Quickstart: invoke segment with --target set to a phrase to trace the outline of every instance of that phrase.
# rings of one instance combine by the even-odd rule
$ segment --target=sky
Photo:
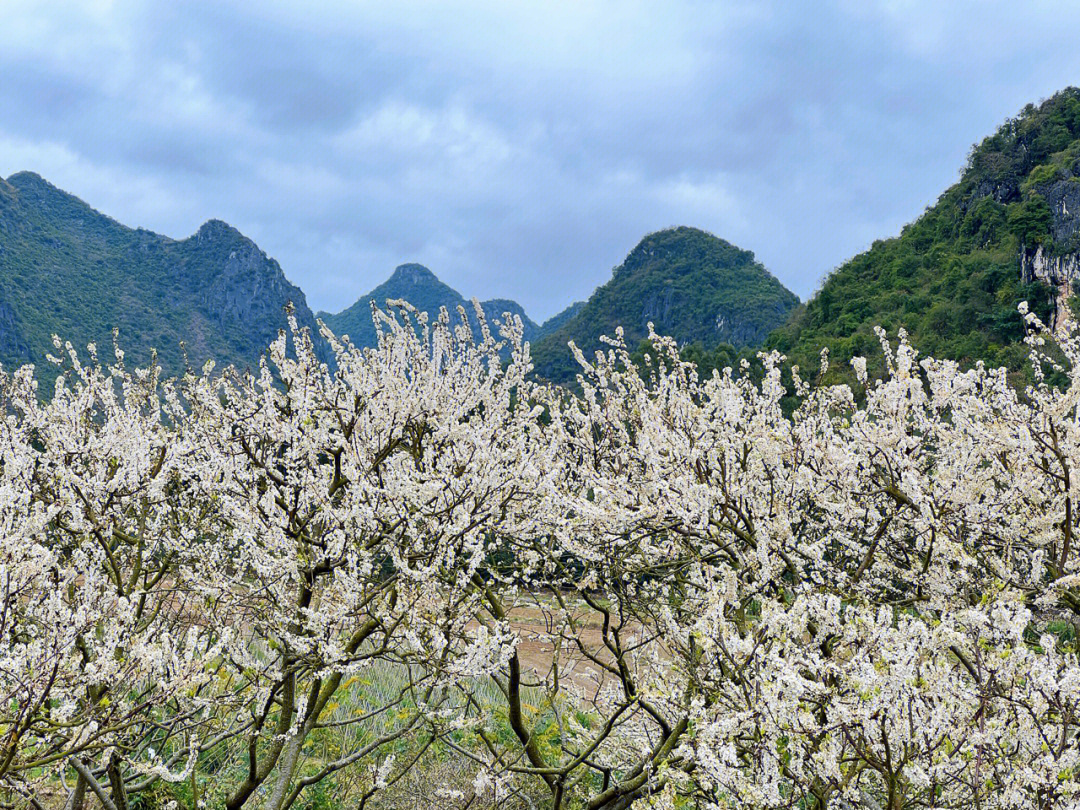
[[[402,262],[421,262],[466,296],[516,298],[538,322],[591,293],[646,233],[674,225],[698,226],[750,251],[800,298],[810,297],[830,270],[915,218],[957,179],[971,146],[1025,106],[1080,80],[1080,3],[817,0],[810,2],[695,2],[463,0],[193,2],[0,0],[0,176],[31,170],[125,224],[183,239],[212,217],[232,223],[278,261],[315,310],[340,311],[382,281]]]

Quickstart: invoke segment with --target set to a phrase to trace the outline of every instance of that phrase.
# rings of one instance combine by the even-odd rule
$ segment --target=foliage
[[[698,229],[679,227],[653,233],[642,240],[615,270],[610,281],[600,287],[570,320],[538,341],[534,348],[538,375],[560,383],[573,380],[578,370],[565,348],[572,341],[588,354],[602,347],[599,338],[621,326],[631,346],[648,336],[648,323],[686,345],[700,343],[705,352],[725,343],[740,347],[759,345],[773,328],[782,323],[798,300],[757,262],[752,254]]]
[[[971,364],[979,360],[1008,368],[1018,382],[1031,379],[1026,374],[1023,324],[1015,308],[1027,300],[1042,319],[1050,321],[1055,305],[1054,290],[1040,283],[1026,285],[1021,277],[1021,258],[1040,246],[1053,255],[1064,255],[1080,248],[1075,236],[1080,211],[1069,212],[1067,206],[1052,209],[1047,200],[1071,193],[1069,186],[1080,173],[1080,91],[1068,88],[1037,107],[1030,105],[973,149],[960,181],[896,238],[879,241],[828,275],[819,292],[765,343],[806,367],[816,364],[821,347],[827,347],[833,360],[831,380],[851,380],[848,360],[868,353],[876,343],[873,328],[879,325],[892,332],[904,327],[923,351]],[[884,368],[878,359],[871,370],[880,374]]]

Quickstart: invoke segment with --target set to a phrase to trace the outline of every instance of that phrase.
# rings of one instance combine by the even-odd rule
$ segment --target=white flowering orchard
[[[700,381],[669,340],[657,337],[642,369],[618,341],[582,365],[578,395],[535,382],[518,323],[494,339],[479,313],[434,321],[398,302],[390,315],[375,310],[379,348],[361,351],[327,333],[336,360],[320,364],[303,330],[281,335],[254,374],[204,372],[162,382],[156,368],[128,370],[120,351],[109,365],[62,346],[55,391],[41,392],[30,367],[0,374],[0,803],[9,807],[359,807],[402,806],[405,785],[419,785],[432,806],[582,808],[1068,808],[1080,805],[1080,517],[1076,497],[1080,459],[1080,341],[1062,337],[1052,360],[1032,337],[1036,385],[1018,392],[1001,371],[918,358],[912,346],[882,341],[889,377],[869,382],[863,361],[853,363],[862,388],[813,386],[793,368],[791,391],[782,382],[782,357],[763,356],[763,375],[739,368]]]

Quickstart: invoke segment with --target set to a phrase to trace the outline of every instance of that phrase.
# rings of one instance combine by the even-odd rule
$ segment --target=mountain
[[[572,380],[578,369],[566,345],[571,339],[589,356],[600,347],[600,335],[613,335],[616,327],[622,325],[628,345],[632,347],[647,336],[647,324],[651,321],[658,333],[674,336],[682,345],[698,344],[707,351],[726,343],[738,348],[760,344],[771,331],[784,322],[799,300],[754,259],[754,255],[704,231],[688,227],[677,227],[647,235],[630,253],[622,264],[613,270],[612,278],[601,287],[563,323],[543,337],[532,349],[537,374],[558,383]]]
[[[537,340],[559,329],[565,324],[575,317],[580,310],[585,306],[586,301],[576,301],[563,310],[542,323],[538,328],[536,336]]]
[[[1022,343],[1024,327],[1016,306],[1024,299],[1045,322],[1061,326],[1073,305],[1073,284],[1080,275],[1080,90],[1069,87],[1037,106],[1029,105],[973,149],[958,182],[943,193],[932,207],[894,238],[881,241],[833,271],[814,298],[794,313],[789,323],[771,335],[766,345],[781,350],[805,368],[816,368],[821,347],[830,349],[830,379],[849,379],[849,359],[855,355],[866,355],[876,373],[883,367],[873,326],[882,325],[894,338],[898,328],[906,328],[920,352],[970,363],[980,359],[1018,371],[1026,368],[1028,351]]]
[[[472,303],[458,292],[438,279],[432,271],[420,264],[411,263],[399,265],[388,279],[341,312],[334,314],[320,312],[319,316],[336,335],[348,335],[356,346],[373,347],[377,341],[371,314],[371,301],[381,308],[386,306],[387,300],[402,299],[434,318],[441,307],[446,307],[452,318],[457,318],[456,308],[460,305],[465,307],[466,313],[472,316]],[[480,303],[487,321],[493,327],[496,320],[501,321],[505,312],[521,317],[525,341],[533,340],[539,328],[525,313],[520,304],[508,299],[491,299]]]
[[[286,321],[284,307],[292,301],[301,324],[315,325],[302,291],[287,280],[278,264],[234,228],[219,220],[209,220],[191,237],[177,241],[142,229],[128,228],[32,173],[22,172],[0,181],[0,362],[7,366],[31,362],[41,365],[52,348],[51,335],[57,334],[82,352],[88,342],[96,342],[102,359],[111,359],[112,331],[116,327],[129,362],[144,363],[155,346],[166,372],[177,373],[184,369],[183,341],[191,365],[197,369],[206,359],[252,367]]]

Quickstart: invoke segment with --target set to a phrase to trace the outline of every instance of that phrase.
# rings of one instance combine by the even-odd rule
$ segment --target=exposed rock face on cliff
[[[1024,282],[1029,284],[1036,281],[1040,281],[1056,289],[1053,316],[1053,327],[1055,331],[1061,331],[1072,317],[1068,299],[1074,294],[1074,282],[1080,280],[1080,255],[1072,253],[1061,256],[1053,255],[1040,244],[1032,251],[1025,248],[1021,252],[1021,273]]]
[[[288,282],[278,266],[250,240],[224,222],[212,220],[204,224],[185,247],[182,266],[187,276],[201,287],[199,298],[203,308],[222,326],[245,322],[261,324],[279,320],[283,302],[291,301],[303,295],[298,288]],[[224,261],[204,265],[203,258],[209,254],[223,255]]]
[[[1040,281],[1055,288],[1053,323],[1055,330],[1061,330],[1072,317],[1069,300],[1074,293],[1074,282],[1080,281],[1080,164],[1072,160],[1060,160],[1047,164],[1050,168],[1042,173],[1054,176],[1052,181],[1029,183],[1029,193],[1042,199],[1049,214],[1048,232],[1034,247],[1022,246],[1020,252],[1021,275],[1025,284]]]
[[[1043,196],[1051,210],[1051,234],[1055,243],[1073,251],[1080,246],[1080,177],[1070,177],[1036,187],[1036,192]]]
[[[541,339],[533,349],[537,374],[559,382],[571,380],[578,371],[566,343],[572,340],[588,355],[599,348],[601,335],[611,336],[620,325],[631,348],[647,335],[650,321],[658,333],[672,336],[683,345],[699,344],[706,350],[728,343],[737,348],[760,344],[771,330],[782,324],[799,300],[746,251],[703,231],[687,227],[678,227],[647,235],[614,270],[610,281],[601,286],[570,318]]]
[[[144,230],[125,227],[31,173],[21,173],[1,182],[0,193],[0,362],[9,365],[31,361],[41,364],[56,333],[80,349],[95,341],[106,358],[114,327],[130,362],[145,362],[155,348],[168,373],[178,373],[187,365],[197,368],[207,359],[252,368],[267,345],[286,324],[285,305],[292,303],[300,324],[314,328],[314,320],[301,290],[287,280],[278,264],[241,233],[220,220],[210,220],[188,239],[175,240]],[[326,359],[329,349],[317,338],[318,351]]]

